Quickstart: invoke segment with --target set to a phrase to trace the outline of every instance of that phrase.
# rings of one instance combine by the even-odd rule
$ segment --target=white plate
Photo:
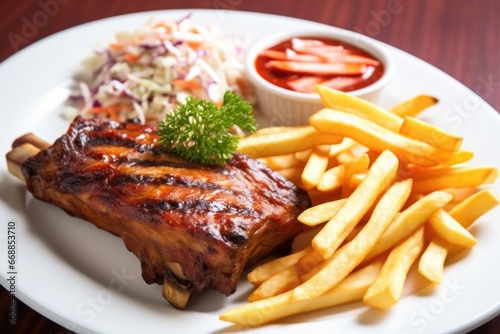
[[[33,199],[26,191],[23,184],[8,174],[5,163],[1,163],[1,182],[0,199],[1,239],[0,272],[2,285],[7,287],[7,224],[9,220],[15,222],[17,242],[17,267],[16,296],[38,312],[68,328],[78,332],[151,333],[172,331],[214,333],[236,332],[265,333],[285,330],[289,333],[320,332],[421,333],[461,332],[469,330],[500,313],[500,269],[494,257],[500,253],[500,210],[496,209],[480,219],[472,230],[480,241],[474,249],[446,267],[444,284],[435,288],[428,287],[422,280],[411,281],[398,305],[386,312],[372,311],[359,303],[299,316],[257,329],[240,329],[218,320],[219,313],[244,302],[251,288],[248,282],[242,281],[236,294],[227,298],[209,290],[192,299],[188,310],[176,311],[161,298],[161,286],[147,286],[141,279],[139,261],[126,250],[120,239],[98,230],[91,224],[68,216],[60,209]],[[111,39],[115,31],[137,27],[143,24],[153,15],[160,18],[180,18],[188,10],[175,10],[126,15],[90,23],[58,33],[28,47],[7,60],[0,65],[1,154],[7,153],[14,138],[31,131],[51,142],[64,132],[68,123],[59,116],[60,106],[68,94],[68,84],[81,66],[81,61],[90,54],[96,43]],[[439,108],[431,108],[422,116],[441,126],[465,137],[464,146],[475,151],[474,164],[486,164],[500,167],[500,157],[497,146],[500,141],[500,116],[473,92],[445,74],[414,57],[389,46],[397,61],[397,75],[385,91],[381,104],[386,107],[420,93],[428,93],[440,98]],[[255,39],[278,30],[325,27],[319,24],[291,18],[243,12],[195,10],[194,19],[203,23],[216,23],[237,34],[252,33]],[[494,187],[500,191],[498,183]]]

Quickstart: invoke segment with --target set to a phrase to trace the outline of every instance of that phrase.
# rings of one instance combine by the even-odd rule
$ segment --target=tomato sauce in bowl
[[[255,69],[260,76],[267,81],[279,87],[301,93],[313,93],[315,84],[320,84],[346,92],[354,91],[369,86],[381,78],[384,73],[384,67],[383,63],[367,52],[345,42],[333,39],[312,37],[301,37],[288,39],[261,51],[255,59]]]
[[[318,85],[327,86],[375,103],[394,75],[396,68],[390,49],[373,39],[355,32],[330,27],[332,28],[280,32],[266,36],[254,42],[247,51],[245,60],[246,74],[255,92],[256,98],[255,106],[257,113],[261,115],[261,121],[269,125],[307,125],[309,117],[314,113],[325,107],[316,91]]]

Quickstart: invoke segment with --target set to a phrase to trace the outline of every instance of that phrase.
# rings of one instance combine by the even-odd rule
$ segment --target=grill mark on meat
[[[116,147],[123,146],[133,148],[140,149],[144,152],[151,151],[154,146],[153,144],[142,144],[132,139],[122,138],[117,137],[113,136],[114,137],[87,137],[86,145],[91,146],[118,146]]]
[[[188,215],[194,213],[203,215],[210,214],[225,214],[238,215],[244,217],[258,218],[260,214],[256,211],[252,209],[228,204],[222,202],[201,200],[182,201],[172,200],[146,200],[141,202],[141,206],[149,213],[158,214],[168,211],[178,211]]]
[[[128,164],[141,166],[148,167],[168,167],[175,168],[196,169],[200,169],[192,165],[190,165],[184,162],[180,162],[171,160],[158,159],[154,160],[146,159],[132,159],[125,157],[116,159],[116,163],[121,164]]]
[[[131,183],[136,184],[152,185],[159,186],[163,185],[179,187],[191,188],[195,188],[203,190],[219,190],[228,194],[232,194],[234,192],[222,186],[212,183],[208,183],[202,182],[195,180],[189,180],[170,174],[166,174],[162,176],[137,175],[135,174],[118,174],[110,183],[111,186],[119,185],[124,186]]]

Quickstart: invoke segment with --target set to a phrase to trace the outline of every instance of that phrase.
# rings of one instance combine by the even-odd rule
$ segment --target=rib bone
[[[7,166],[10,173],[18,178],[25,183],[25,179],[22,173],[21,168],[22,164],[31,156],[35,155],[41,150],[30,143],[26,142],[15,147],[9,152],[8,152],[6,156],[7,162]]]

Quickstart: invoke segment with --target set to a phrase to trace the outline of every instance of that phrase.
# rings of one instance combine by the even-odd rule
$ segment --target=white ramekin
[[[308,124],[308,119],[311,115],[324,107],[317,93],[305,93],[295,92],[272,84],[259,75],[255,67],[255,61],[260,52],[279,43],[295,37],[313,37],[334,39],[346,43],[363,50],[383,63],[384,71],[381,79],[368,86],[348,93],[376,103],[382,89],[391,79],[394,73],[394,61],[389,51],[380,42],[361,34],[331,27],[327,29],[290,31],[273,34],[257,41],[251,45],[247,52],[245,64],[249,81],[253,86],[256,94],[258,111],[265,119],[267,125],[278,125],[291,126]]]

